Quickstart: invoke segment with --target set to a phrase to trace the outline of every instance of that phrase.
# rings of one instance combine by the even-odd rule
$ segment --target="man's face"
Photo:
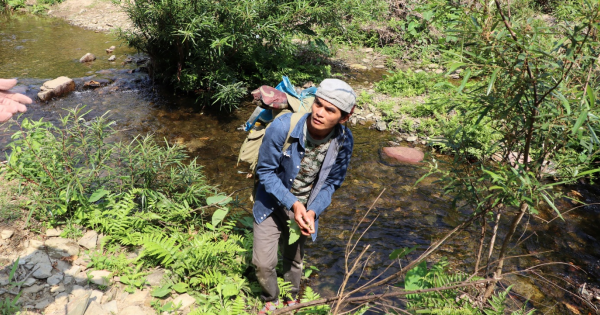
[[[336,106],[325,100],[318,97],[316,97],[314,102],[312,106],[311,125],[312,128],[319,133],[327,134],[339,123],[343,123],[348,120],[350,115],[348,115],[342,118],[342,113]]]

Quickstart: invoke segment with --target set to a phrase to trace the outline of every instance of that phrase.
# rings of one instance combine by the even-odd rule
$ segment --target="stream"
[[[18,90],[35,99],[43,82],[61,76],[75,78],[77,90],[67,96],[45,103],[35,100],[22,117],[58,122],[65,109],[85,106],[89,119],[109,111],[110,118],[117,121],[116,128],[128,137],[150,133],[171,143],[183,144],[204,168],[207,179],[226,193],[252,186],[252,181],[246,178],[246,165],[236,166],[239,147],[247,134],[237,129],[253,111],[253,104],[243,104],[231,115],[217,114],[196,105],[194,98],[176,96],[154,85],[146,73],[136,70],[135,64],[121,64],[136,52],[109,35],[74,27],[59,19],[26,15],[16,15],[9,18],[0,16],[0,78],[19,78]],[[396,163],[382,156],[381,149],[397,137],[389,132],[378,132],[368,124],[351,126],[355,139],[355,149],[345,182],[333,197],[333,202],[321,219],[319,238],[315,243],[307,242],[306,263],[319,269],[309,280],[309,285],[324,297],[334,295],[343,279],[346,243],[355,222],[361,218],[380,193],[385,190],[361,229],[373,222],[355,251],[359,252],[370,243],[371,261],[361,274],[350,277],[349,284],[362,283],[382,272],[387,276],[399,268],[397,264],[388,271],[383,270],[390,261],[388,257],[394,249],[417,246],[418,250],[412,257],[460,223],[468,212],[453,205],[452,198],[443,193],[441,184],[429,177],[414,187],[415,181],[428,171],[428,162],[434,158],[443,164],[448,158],[436,154],[424,146],[425,162],[415,165]],[[529,306],[549,314],[584,313],[593,310],[574,295],[583,283],[597,287],[600,283],[600,207],[593,205],[580,208],[565,216],[566,221],[556,220],[548,224],[533,216],[526,218],[530,232],[518,231],[519,241],[509,255],[521,255],[551,251],[540,255],[511,259],[504,272],[524,269],[533,265],[557,261],[567,263],[562,265],[551,265],[539,269],[539,275],[528,274],[507,276],[502,285],[514,284],[511,298],[520,302],[529,301]],[[433,262],[446,256],[454,269],[471,273],[477,248],[478,228],[459,234],[428,261]],[[355,87],[381,79],[382,71],[354,72],[343,70],[347,81]],[[583,183],[563,189],[579,191],[586,203],[600,203],[600,187]],[[93,90],[83,90],[83,81],[99,78],[111,80],[111,85]],[[3,159],[12,132],[0,128],[0,155]],[[78,59],[88,52],[93,53],[99,58],[89,65],[79,63]],[[109,62],[104,50],[114,44],[117,61]],[[248,200],[249,190],[241,190],[238,194],[239,200]],[[565,201],[560,205],[563,211],[574,206]],[[548,220],[552,209],[539,216]],[[251,213],[251,205],[248,201],[243,208]]]

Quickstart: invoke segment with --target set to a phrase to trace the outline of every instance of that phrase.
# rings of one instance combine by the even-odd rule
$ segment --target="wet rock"
[[[97,58],[91,53],[86,53],[85,55],[81,57],[79,61],[82,63],[91,62],[95,60]]]
[[[95,270],[97,271],[92,271],[90,274],[91,278],[90,281],[95,284],[105,286],[110,285],[111,272],[106,270]]]
[[[416,149],[407,147],[383,147],[383,153],[391,158],[395,159],[401,162],[413,163],[417,163],[422,161],[424,157],[424,153]]]
[[[97,240],[98,238],[98,234],[94,231],[92,230],[88,230],[84,235],[78,242],[78,244],[88,249],[92,249],[96,248]]]
[[[54,259],[59,259],[65,257],[73,256],[79,254],[79,246],[75,242],[71,240],[58,237],[47,239],[45,245],[46,245],[49,256]]]
[[[109,314],[98,302],[94,301],[92,301],[87,308],[87,309],[84,314],[87,315],[109,315]]]
[[[116,60],[116,56],[115,55],[111,55],[108,59],[108,61],[112,61],[111,62]]]
[[[52,268],[51,264],[45,263],[39,263],[33,268],[37,268],[35,272],[31,275],[34,277],[38,279],[45,279],[51,276],[52,274]]]
[[[45,82],[41,88],[41,90],[38,94],[38,98],[43,101],[47,101],[53,97],[57,97],[65,95],[70,92],[75,91],[75,84],[73,80],[67,77],[63,76],[50,81]]]
[[[47,283],[51,286],[57,285],[59,283],[63,280],[64,276],[62,273],[58,273],[51,276],[47,279]]]
[[[349,65],[350,68],[356,70],[367,70],[367,66],[365,66],[361,64],[353,64]]]
[[[14,233],[14,231],[12,230],[2,230],[0,233],[0,237],[4,240],[9,239]]]
[[[387,124],[383,121],[378,121],[375,126],[375,128],[379,131],[383,131],[387,130]]]
[[[184,309],[192,305],[196,302],[194,298],[188,294],[187,293],[179,296],[173,300],[173,304],[175,305],[179,305],[181,302],[181,307],[178,309]]]
[[[62,230],[54,228],[52,229],[48,229],[46,232],[46,236],[49,237],[56,237],[61,235],[62,231]]]

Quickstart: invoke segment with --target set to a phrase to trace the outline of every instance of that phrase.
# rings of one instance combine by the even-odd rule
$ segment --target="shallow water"
[[[237,129],[253,111],[252,105],[245,105],[230,115],[214,114],[196,105],[194,99],[177,97],[153,85],[146,74],[125,69],[118,63],[107,63],[104,49],[112,45],[117,46],[119,59],[135,52],[125,47],[110,36],[73,27],[60,20],[27,16],[18,16],[10,19],[0,18],[0,38],[4,44],[0,46],[0,77],[17,77],[22,91],[34,98],[45,79],[65,75],[77,78],[78,91],[48,103],[34,102],[22,117],[57,122],[64,109],[85,106],[90,118],[109,112],[110,117],[118,121],[117,128],[127,136],[150,133],[171,143],[183,143],[204,167],[209,181],[228,193],[250,187],[253,182],[245,177],[247,169],[244,165],[236,166],[238,150],[246,134]],[[319,239],[307,245],[307,264],[320,268],[310,280],[310,285],[324,296],[333,295],[341,283],[344,271],[344,250],[353,225],[372,204],[381,191],[385,190],[363,227],[375,220],[357,250],[370,243],[373,254],[361,277],[352,276],[349,283],[362,283],[383,270],[389,261],[388,255],[395,249],[415,246],[422,249],[463,220],[465,213],[453,206],[451,198],[443,193],[435,178],[426,179],[417,186],[412,185],[427,171],[427,163],[417,165],[397,164],[382,157],[380,150],[396,136],[370,129],[368,125],[351,126],[355,139],[355,149],[346,180],[321,219]],[[588,206],[566,215],[567,223],[557,220],[548,226],[532,216],[528,220],[534,235],[525,234],[521,243],[512,250],[511,255],[519,255],[550,250],[554,252],[534,258],[511,259],[506,271],[522,269],[537,263],[563,261],[580,267],[585,271],[579,271],[569,264],[541,269],[552,280],[572,291],[584,281],[598,286],[600,277],[600,249],[597,241],[600,237],[600,207]],[[514,291],[532,297],[530,305],[554,314],[565,314],[564,302],[583,308],[583,303],[573,296],[541,280],[512,275],[509,279],[516,284]],[[464,268],[473,264],[478,234],[473,230],[462,233],[442,248],[430,261],[448,257],[453,267],[466,272],[472,272]],[[345,71],[346,79],[354,85],[367,87],[383,75],[383,70],[362,73]],[[583,194],[587,203],[598,202],[600,192],[595,185],[580,185],[572,188]],[[108,86],[94,90],[83,90],[83,81],[92,78],[107,78],[114,82]],[[77,59],[86,52],[95,52],[100,59],[89,65],[81,65]],[[0,132],[0,149],[5,150],[11,132]],[[443,162],[445,157],[434,155],[425,147],[427,162],[433,157]],[[248,189],[236,193],[241,200],[247,200]],[[245,211],[251,212],[250,203],[245,203]],[[523,301],[516,293],[514,299]],[[568,209],[566,202],[561,208]],[[544,219],[550,215],[540,214]]]

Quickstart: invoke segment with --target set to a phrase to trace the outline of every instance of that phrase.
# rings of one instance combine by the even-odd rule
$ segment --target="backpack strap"
[[[290,122],[290,127],[287,135],[286,140],[283,146],[282,151],[283,152],[287,150],[291,144],[291,142],[290,137],[292,132],[295,128],[299,121],[304,115],[304,113],[294,113],[291,115]]]

